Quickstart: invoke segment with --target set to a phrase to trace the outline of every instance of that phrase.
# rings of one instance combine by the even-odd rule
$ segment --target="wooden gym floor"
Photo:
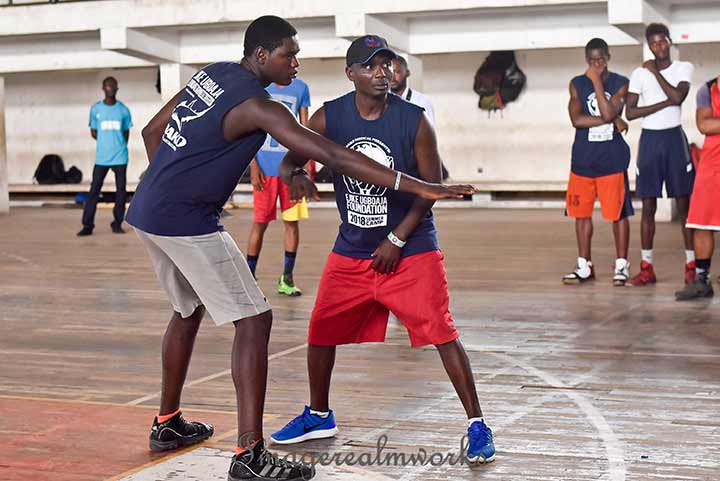
[[[471,359],[485,416],[496,432],[497,461],[474,469],[464,465],[420,466],[335,465],[318,467],[318,480],[651,480],[717,480],[720,472],[720,300],[675,303],[672,292],[681,287],[684,258],[677,224],[658,224],[655,254],[659,284],[646,288],[613,288],[610,282],[613,253],[609,224],[597,220],[593,254],[599,280],[582,286],[563,286],[559,278],[573,267],[575,256],[573,223],[556,211],[460,210],[437,210],[441,244],[445,252],[454,316]],[[161,337],[171,312],[140,243],[132,233],[120,236],[110,233],[111,210],[99,209],[95,236],[78,239],[80,210],[56,208],[16,208],[0,222],[0,481],[39,481],[225,479],[235,438],[234,393],[228,368],[233,328],[216,328],[209,319],[201,328],[182,404],[188,416],[216,424],[216,437],[192,450],[162,455],[149,453],[146,439],[158,400]],[[433,348],[411,350],[403,328],[391,320],[386,343],[339,348],[331,399],[341,433],[334,439],[297,445],[298,453],[375,454],[379,437],[388,436],[384,453],[457,453],[465,426],[464,414]],[[308,396],[305,356],[306,330],[322,267],[336,233],[337,213],[330,209],[315,209],[301,228],[301,247],[295,279],[306,295],[288,300],[273,293],[282,260],[282,226],[276,223],[269,229],[258,269],[259,281],[275,309],[265,424],[267,436],[300,411]],[[224,223],[244,250],[252,211],[235,209]],[[634,273],[639,263],[639,216],[633,218],[631,259]]]

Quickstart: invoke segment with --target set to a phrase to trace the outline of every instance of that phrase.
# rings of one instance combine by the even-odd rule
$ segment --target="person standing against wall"
[[[76,235],[81,236],[87,236],[93,233],[96,210],[97,204],[107,171],[112,170],[115,176],[116,188],[115,204],[113,212],[114,219],[111,225],[112,232],[119,234],[125,233],[122,227],[125,212],[126,192],[126,178],[128,159],[128,148],[129,132],[132,122],[130,111],[123,103],[116,99],[118,88],[118,81],[113,77],[106,77],[102,83],[102,89],[105,95],[104,100],[96,102],[90,110],[89,126],[92,137],[96,140],[96,156],[89,196],[85,203],[82,219],[83,228]]]
[[[677,301],[682,301],[713,296],[714,292],[711,284],[710,269],[714,248],[714,231],[720,231],[720,103],[719,76],[701,86],[697,94],[696,109],[696,122],[699,131],[706,136],[697,169],[697,175],[691,200],[686,228],[694,228],[694,250],[696,258],[696,273],[694,281],[675,293]]]
[[[308,218],[307,200],[295,203],[290,201],[289,187],[280,180],[278,168],[288,149],[268,134],[262,147],[250,164],[251,180],[253,192],[254,222],[249,236],[247,254],[247,262],[254,277],[267,226],[270,222],[276,219],[277,202],[280,201],[281,215],[284,225],[284,244],[285,252],[283,273],[278,280],[278,293],[289,296],[299,296],[302,292],[294,285],[293,272],[299,244],[299,220]],[[273,99],[285,105],[300,121],[302,125],[307,126],[310,95],[308,85],[296,77],[290,85],[284,86],[272,83],[266,89]]]
[[[687,97],[694,68],[691,63],[671,59],[670,48],[672,44],[667,26],[655,22],[646,28],[646,41],[654,57],[635,70],[631,75],[627,99],[626,115],[628,120],[643,118],[637,161],[636,195],[642,199],[641,244],[641,271],[630,281],[633,286],[655,284],[656,278],[653,267],[653,247],[655,231],[655,215],[657,207],[657,198],[662,197],[662,187],[664,183],[667,196],[676,200],[684,240],[686,257],[685,276],[686,284],[692,283],[695,275],[695,260],[693,248],[692,230],[685,228],[695,173],[686,137],[681,125],[681,105]]]

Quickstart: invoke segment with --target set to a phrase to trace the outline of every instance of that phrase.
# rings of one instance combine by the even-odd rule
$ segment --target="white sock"
[[[615,271],[618,271],[624,269],[628,266],[628,262],[627,259],[621,258],[617,258],[615,262]]]
[[[686,263],[694,262],[695,260],[695,255],[694,250],[685,250],[686,259]]]
[[[316,411],[311,409],[310,412],[312,414],[317,415],[323,418],[327,418],[329,415],[330,414],[328,410],[328,412],[324,412]]]
[[[644,261],[650,264],[654,263],[653,262],[653,251],[652,249],[644,250],[646,249],[641,249],[641,255],[642,261]]]
[[[581,277],[585,278],[589,276],[591,272],[590,267],[591,263],[586,259],[582,257],[578,257],[577,262],[577,272]]]
[[[468,419],[468,427],[469,427],[475,422],[484,422],[484,418],[482,417],[474,417],[476,418],[472,418]]]

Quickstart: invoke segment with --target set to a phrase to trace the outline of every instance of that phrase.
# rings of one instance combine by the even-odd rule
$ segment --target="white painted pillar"
[[[5,97],[4,78],[0,76],[0,214],[5,214],[9,212],[9,193],[8,178],[7,155],[6,141],[5,120]]]
[[[187,65],[175,63],[165,63],[160,65],[160,74],[161,94],[163,105],[171,100],[186,84],[196,71],[196,69]]]

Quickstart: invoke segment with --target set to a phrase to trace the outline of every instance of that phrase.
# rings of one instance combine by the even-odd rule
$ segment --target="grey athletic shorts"
[[[136,228],[135,231],[148,250],[155,272],[175,311],[180,313],[183,318],[190,316],[198,306],[203,305],[216,324],[220,325],[257,315],[271,309],[264,295],[256,283],[243,255],[230,235],[223,231],[197,236],[163,236],[153,235]]]

